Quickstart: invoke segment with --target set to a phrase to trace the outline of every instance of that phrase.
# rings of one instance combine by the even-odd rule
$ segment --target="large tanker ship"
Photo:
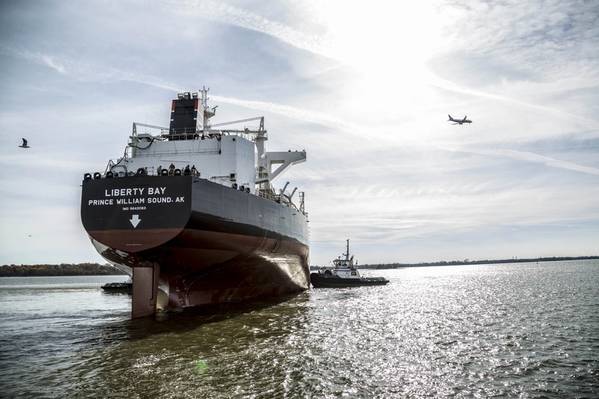
[[[122,157],[109,163],[104,171],[85,175],[82,186],[81,216],[83,225],[96,249],[104,258],[133,276],[132,318],[150,315],[158,309],[171,309],[284,295],[307,289],[309,285],[307,213],[304,208],[304,193],[287,189],[289,182],[280,190],[275,190],[271,182],[291,165],[305,161],[306,151],[267,152],[264,147],[267,136],[263,117],[252,118],[217,124],[209,123],[217,110],[208,106],[207,88],[195,93],[180,93],[172,103],[170,124],[169,128],[136,123]],[[224,128],[253,122],[260,126],[253,130],[246,128]]]

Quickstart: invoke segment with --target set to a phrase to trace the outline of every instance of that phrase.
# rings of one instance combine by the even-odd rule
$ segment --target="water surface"
[[[314,289],[279,302],[161,315],[155,319],[129,321],[130,297],[103,293],[99,288],[104,282],[124,280],[121,276],[0,278],[0,382],[3,397],[158,397],[176,398],[249,397],[439,397],[446,396],[599,397],[599,261],[573,261],[563,262],[412,268],[363,272],[369,275],[383,275],[392,281],[387,286],[340,289]]]

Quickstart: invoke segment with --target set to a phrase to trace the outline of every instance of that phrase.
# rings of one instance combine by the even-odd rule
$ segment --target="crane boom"
[[[216,124],[212,124],[211,127],[222,126],[239,123],[246,122],[255,121],[259,120],[262,122],[261,125],[262,128],[263,124],[262,120],[263,122],[264,117],[262,115],[261,117],[257,117],[249,118],[238,120],[227,122],[220,123]]]

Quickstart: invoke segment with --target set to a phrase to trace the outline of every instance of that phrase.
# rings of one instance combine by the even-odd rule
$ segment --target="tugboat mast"
[[[349,253],[350,255],[349,248],[349,241],[351,240],[347,239],[346,242],[346,254],[345,252],[346,261],[350,262],[349,261]]]

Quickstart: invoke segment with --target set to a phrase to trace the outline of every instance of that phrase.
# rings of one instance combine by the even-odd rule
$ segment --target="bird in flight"
[[[22,144],[18,147],[21,148],[30,148],[28,144],[28,141],[24,138],[22,138]]]

